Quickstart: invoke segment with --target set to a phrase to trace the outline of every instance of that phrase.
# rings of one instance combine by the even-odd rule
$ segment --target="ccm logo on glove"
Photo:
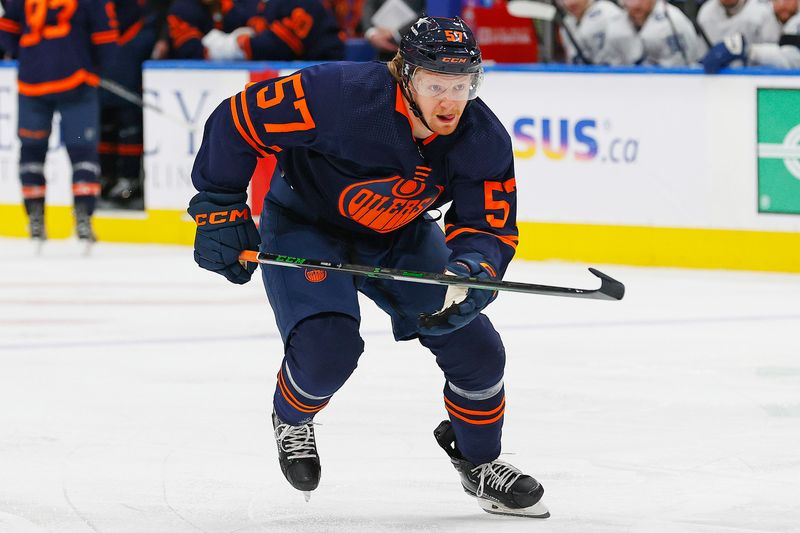
[[[238,220],[246,220],[250,219],[250,213],[249,209],[240,210],[220,211],[208,213],[202,213],[195,215],[195,221],[197,226],[202,226],[208,224],[223,224],[229,222],[234,222]]]

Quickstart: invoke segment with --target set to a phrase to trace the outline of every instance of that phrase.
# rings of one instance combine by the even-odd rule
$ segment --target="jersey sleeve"
[[[629,65],[638,65],[644,62],[646,53],[643,41],[640,37],[634,30],[626,15],[621,14],[612,19],[609,23],[606,34],[604,51],[602,61],[598,61],[598,63],[614,66]]]
[[[661,26],[662,33],[658,42],[659,53],[655,63],[663,67],[679,67],[690,66],[698,61],[697,35],[691,23],[681,11],[673,6],[667,4],[664,22]]]
[[[791,69],[796,69],[800,68],[800,15],[796,15],[787,21],[783,28],[783,32],[779,39],[778,43],[758,43],[751,46],[748,54],[748,58],[751,64],[767,66],[778,68]]]
[[[241,192],[246,190],[258,158],[279,153],[288,148],[316,146],[320,141],[319,129],[336,125],[336,106],[324,105],[325,95],[337,94],[339,74],[334,65],[322,65],[300,71],[289,76],[264,81],[250,85],[241,92],[222,102],[211,115],[206,123],[202,142],[192,170],[192,180],[197,190],[215,192]]]
[[[98,66],[102,69],[108,69],[115,60],[118,50],[119,27],[114,4],[112,0],[93,0],[90,4],[90,38],[93,48],[93,57]]]
[[[171,57],[178,59],[204,59],[204,48],[202,44],[202,39],[205,34],[203,21],[205,17],[201,5],[184,2],[175,2],[170,7],[167,17],[167,24],[171,53]]]
[[[469,253],[478,253],[495,268],[499,276],[503,276],[509,263],[513,257],[518,243],[518,233],[516,221],[517,195],[511,144],[506,134],[501,150],[491,154],[474,154],[472,158],[467,158],[456,164],[456,174],[451,183],[453,201],[445,216],[445,237],[453,258]]]
[[[328,12],[319,0],[299,0],[289,3],[273,0],[267,4],[267,17],[270,21],[268,28],[244,40],[243,48],[248,58],[256,60],[295,60],[308,57],[309,51],[318,39],[339,39],[337,35],[330,35],[329,28],[335,25],[332,14]]]
[[[10,0],[7,4],[7,10],[0,17],[0,49],[15,55],[17,50],[22,28],[21,22],[22,22],[21,0]]]

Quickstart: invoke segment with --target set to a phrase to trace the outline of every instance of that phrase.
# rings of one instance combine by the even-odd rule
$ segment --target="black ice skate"
[[[88,255],[92,244],[97,240],[92,227],[92,218],[85,206],[80,204],[75,206],[74,211],[76,226],[76,233],[80,242],[85,243],[86,246],[84,254]]]
[[[279,456],[280,467],[285,477],[294,488],[303,492],[306,501],[310,501],[310,491],[316,489],[319,483],[321,475],[321,466],[316,447],[313,422],[298,426],[293,426],[285,423],[273,412],[272,419]]]
[[[443,421],[434,432],[435,439],[448,455],[461,478],[461,482],[465,492],[476,498],[480,507],[488,513],[536,518],[548,518],[550,514],[546,506],[540,502],[544,492],[543,487],[533,477],[526,475],[511,465],[497,460],[479,465],[475,465],[465,460],[456,446],[454,431],[450,421]]]
[[[141,181],[137,178],[123,178],[119,178],[108,193],[108,198],[113,201],[121,205],[126,205],[137,199],[142,197],[142,188]]]
[[[29,223],[29,230],[31,239],[37,244],[39,250],[46,239],[46,235],[44,213],[44,201],[32,200],[34,201],[26,201],[26,208],[28,213]]]

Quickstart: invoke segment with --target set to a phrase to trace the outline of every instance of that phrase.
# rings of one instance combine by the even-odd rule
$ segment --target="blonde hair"
[[[387,65],[391,74],[395,79],[399,83],[402,85],[402,74],[404,65],[404,61],[399,51],[398,51],[394,57],[387,63]]]

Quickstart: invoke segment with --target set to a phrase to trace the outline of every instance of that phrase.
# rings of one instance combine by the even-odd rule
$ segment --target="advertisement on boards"
[[[800,111],[800,90],[792,89],[758,89],[757,96],[758,181],[758,205],[760,213],[776,213],[800,215]]]
[[[232,95],[241,91],[249,80],[249,73],[245,70],[178,70],[157,68],[144,70],[145,101],[162,109],[162,114],[149,108],[145,112],[145,144],[144,148],[145,192],[145,204],[148,209],[185,209],[191,197],[196,193],[191,181],[191,171],[194,160],[201,143],[205,121],[217,106]]]
[[[524,76],[514,73],[495,72],[488,74],[481,94],[512,136],[521,220],[605,224],[702,226],[709,223],[707,206],[712,192],[703,177],[710,174],[706,157],[707,127],[700,98],[686,99],[684,94],[702,94],[702,77],[634,77],[636,83],[623,84],[620,76],[594,76],[588,84],[573,75],[542,73]]]
[[[229,69],[155,69],[144,69],[145,101],[158,107],[162,113],[148,108],[145,113],[145,205],[151,210],[184,210],[196,191],[192,185],[191,176],[192,165],[201,143],[205,122],[216,107],[244,89],[248,83],[287,74],[292,71]],[[261,211],[260,199],[264,197],[275,165],[274,157],[260,159],[252,180],[250,197],[253,213],[256,217]]]

